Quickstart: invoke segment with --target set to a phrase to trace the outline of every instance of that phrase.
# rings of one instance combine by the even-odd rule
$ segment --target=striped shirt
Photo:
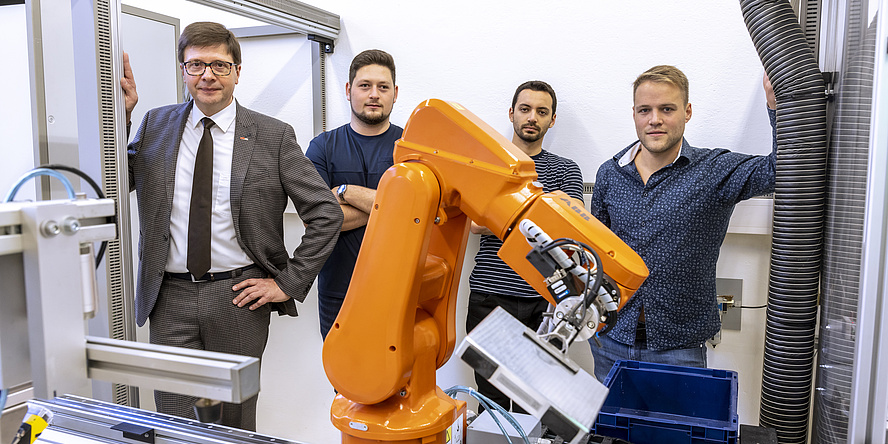
[[[493,294],[524,297],[535,297],[540,296],[534,289],[496,255],[502,245],[502,241],[493,235],[481,235],[479,251],[475,257],[475,266],[470,276],[469,281],[471,291]],[[583,180],[580,168],[574,161],[543,150],[538,154],[530,158],[534,161],[539,180],[543,185],[544,192],[562,191],[572,197],[583,201]]]

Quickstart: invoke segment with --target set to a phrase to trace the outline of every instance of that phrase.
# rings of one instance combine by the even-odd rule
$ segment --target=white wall
[[[693,0],[562,1],[545,4],[523,0],[508,2],[455,0],[441,3],[380,0],[370,3],[345,0],[308,2],[342,16],[342,31],[334,54],[328,56],[328,128],[348,122],[349,110],[344,94],[348,65],[355,53],[375,47],[392,52],[398,66],[399,99],[392,121],[403,126],[416,104],[433,97],[459,102],[507,136],[512,132],[506,115],[515,86],[528,79],[541,79],[551,83],[560,97],[556,125],[546,136],[546,148],[579,162],[586,181],[591,182],[600,163],[636,139],[630,115],[631,83],[637,74],[656,64],[675,64],[690,78],[694,115],[686,130],[687,139],[696,146],[718,146],[749,153],[766,153],[770,148],[770,136],[760,84],[762,71],[736,3]],[[263,391],[260,397],[259,432],[310,443],[336,442],[339,433],[327,422],[332,389],[322,373],[320,336],[317,331],[316,294],[312,291],[297,318],[273,318],[271,339],[263,363]],[[312,136],[309,60],[310,47],[300,36],[244,39],[244,65],[236,96],[242,104],[292,123],[304,148]],[[710,366],[737,370],[740,374],[740,423],[757,423],[763,335],[764,311],[746,311],[741,332],[726,332],[720,345],[710,353]],[[731,234],[725,241],[718,267],[718,276],[744,279],[743,305],[762,305],[766,301],[769,236]],[[251,26],[257,23],[208,9],[180,0],[124,0],[126,4],[180,18],[182,27],[196,20],[216,20],[230,27]],[[439,371],[439,385],[471,384],[471,374],[464,364],[452,360]],[[302,231],[297,216],[288,216],[288,244],[292,249]],[[578,343],[572,352],[589,371],[588,349]],[[1,146],[6,158],[31,159],[32,154]],[[458,327],[461,336],[467,287],[462,281]],[[472,238],[470,248],[477,249],[477,240]],[[473,263],[467,260],[464,277]]]
[[[556,125],[547,135],[545,146],[578,161],[588,182],[592,180],[599,164],[635,139],[630,113],[632,80],[644,70],[656,64],[673,64],[684,70],[690,80],[694,117],[686,130],[690,143],[700,146],[722,146],[752,153],[767,153],[771,147],[760,84],[762,69],[743,23],[737,2],[687,1],[568,1],[545,4],[522,0],[507,3],[471,0],[458,0],[442,3],[385,1],[375,2],[371,12],[350,0],[328,0],[316,5],[341,15],[343,30],[328,70],[331,93],[329,106],[331,121],[348,118],[347,103],[342,98],[348,65],[353,55],[367,48],[382,48],[392,53],[398,66],[399,102],[392,120],[403,124],[416,104],[431,97],[457,101],[502,132],[511,134],[506,114],[516,85],[533,78],[549,81],[560,96]]]
[[[377,48],[393,53],[398,69],[399,99],[391,120],[403,126],[416,104],[433,97],[458,102],[505,134],[512,134],[506,115],[515,87],[527,79],[542,79],[553,85],[560,99],[556,125],[547,135],[545,147],[579,162],[586,181],[591,182],[600,163],[636,139],[631,117],[631,82],[644,70],[656,64],[675,64],[689,76],[694,114],[685,135],[696,146],[723,147],[759,155],[770,151],[770,136],[761,89],[762,68],[744,25],[738,3],[685,0],[604,2],[600,1],[564,1],[542,7],[538,2],[514,1],[504,8],[499,1],[458,0],[442,3],[379,0],[369,9],[366,3],[349,0],[323,0],[309,3],[340,15],[342,29],[333,54],[328,55],[328,128],[347,122],[349,113],[344,94],[348,66],[353,56],[364,49]],[[291,48],[259,44],[254,52],[244,47],[245,65],[236,96],[243,102],[254,99],[259,110],[264,97],[246,89],[258,88],[278,101],[267,112],[293,124],[304,145],[311,139],[311,118],[296,110],[310,111],[310,102],[303,103],[295,96],[308,87],[308,65],[301,70],[290,62],[308,49],[294,43]],[[251,26],[258,23],[181,0],[123,0],[127,4],[180,18],[182,27],[197,20],[217,20],[231,27]],[[279,80],[276,84],[252,84],[265,79]],[[259,78],[251,77],[261,69],[266,73]],[[262,66],[249,63],[252,56]]]

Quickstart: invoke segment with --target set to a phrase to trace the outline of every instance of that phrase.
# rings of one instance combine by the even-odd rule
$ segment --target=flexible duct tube
[[[806,443],[807,436],[814,351],[814,345],[822,248],[826,170],[826,107],[824,83],[814,55],[806,41],[790,3],[785,0],[740,0],[741,8],[747,27],[777,96],[777,178],[775,192],[774,222],[760,417],[760,425],[776,428],[780,443]]]

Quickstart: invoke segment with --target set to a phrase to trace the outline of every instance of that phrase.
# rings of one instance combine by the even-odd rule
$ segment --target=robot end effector
[[[518,220],[517,228],[505,239],[498,255],[554,306],[540,328],[541,339],[550,341],[566,352],[568,346],[579,336],[587,338],[599,330],[608,331],[616,321],[617,311],[623,307],[649,273],[640,257],[577,202],[562,192],[541,194]]]
[[[605,332],[615,324],[620,298],[618,288],[609,281],[605,281],[598,254],[590,247],[583,243],[570,239],[553,240],[532,221],[527,219],[520,221],[519,230],[533,247],[526,259],[544,276],[549,293],[557,303],[544,314],[545,318],[538,331],[542,339],[558,344],[565,354],[569,345],[578,336],[588,336],[602,327]],[[570,257],[565,250],[571,251]]]

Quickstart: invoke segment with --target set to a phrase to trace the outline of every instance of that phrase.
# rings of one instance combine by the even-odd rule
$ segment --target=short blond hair
[[[682,94],[685,106],[689,101],[689,83],[687,78],[683,72],[674,66],[668,65],[658,65],[649,69],[637,77],[633,84],[633,102],[638,87],[645,82],[668,83],[673,85],[679,88]]]

